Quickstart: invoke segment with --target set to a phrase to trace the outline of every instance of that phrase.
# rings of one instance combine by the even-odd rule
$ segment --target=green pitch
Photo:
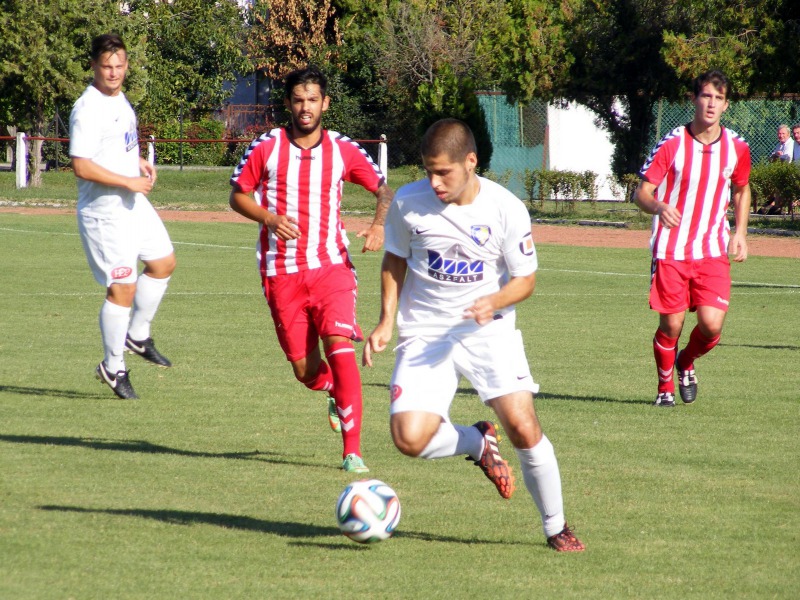
[[[176,363],[166,371],[128,357],[139,401],[122,401],[93,379],[93,370],[102,355],[96,317],[103,297],[85,263],[73,217],[0,216],[0,597],[17,599],[332,598],[790,598],[800,586],[800,484],[798,480],[798,424],[800,420],[800,274],[796,260],[754,257],[733,268],[734,298],[721,345],[697,364],[700,387],[698,402],[670,410],[650,407],[656,389],[651,340],[657,319],[646,307],[649,263],[647,251],[539,246],[541,269],[536,293],[518,311],[534,376],[542,387],[536,408],[560,460],[567,517],[589,549],[581,555],[558,555],[546,548],[535,508],[523,486],[506,502],[474,466],[461,459],[426,461],[404,458],[393,448],[388,431],[387,385],[394,356],[378,355],[376,369],[362,371],[365,401],[364,452],[373,477],[387,481],[399,494],[403,515],[395,538],[373,546],[356,545],[339,534],[333,515],[335,500],[351,477],[339,470],[341,442],[327,426],[324,398],[297,384],[277,345],[254,265],[255,225],[167,223],[180,262],[153,330],[159,348]],[[360,320],[367,333],[377,319],[379,254],[362,254],[355,239],[354,258],[360,274]],[[491,416],[465,384],[453,404],[453,419],[467,424]],[[516,466],[516,455],[504,441],[505,456]]]

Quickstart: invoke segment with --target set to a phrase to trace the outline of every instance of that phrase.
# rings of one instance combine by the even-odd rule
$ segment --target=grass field
[[[646,307],[648,251],[539,246],[541,269],[536,294],[517,309],[533,373],[542,388],[536,408],[559,457],[568,519],[589,548],[581,555],[559,555],[546,548],[535,508],[524,488],[504,502],[475,467],[463,460],[421,461],[403,457],[393,448],[388,431],[387,385],[393,361],[391,353],[378,356],[376,368],[362,371],[365,401],[364,452],[372,475],[391,484],[401,497],[403,516],[395,538],[373,546],[356,545],[339,534],[333,519],[334,502],[351,477],[339,470],[341,442],[327,427],[323,398],[296,384],[275,340],[254,264],[254,225],[168,222],[180,263],[154,327],[155,340],[176,366],[165,371],[128,358],[139,401],[119,401],[92,377],[102,354],[96,320],[102,296],[85,263],[73,217],[0,216],[0,599],[335,598],[795,598],[800,584],[800,489],[798,478],[798,425],[800,421],[800,274],[796,260],[755,257],[733,268],[734,298],[721,345],[697,364],[701,390],[696,404],[668,409],[650,407],[656,389],[651,340],[657,319]],[[358,252],[361,325],[368,331],[377,319],[379,255]],[[453,419],[468,424],[490,415],[466,386],[453,403]],[[516,457],[506,442],[506,456],[516,466]]]

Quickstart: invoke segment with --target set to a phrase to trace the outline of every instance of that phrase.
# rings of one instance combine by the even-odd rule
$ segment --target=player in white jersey
[[[128,67],[126,47],[117,34],[103,34],[92,40],[91,65],[94,74],[93,81],[74,105],[70,119],[70,153],[73,169],[78,181],[78,224],[84,249],[95,279],[106,288],[106,299],[101,309],[99,319],[105,359],[96,367],[96,377],[110,387],[118,397],[126,399],[139,398],[132,387],[123,356],[126,349],[159,366],[169,367],[172,363],[157,351],[150,333],[150,327],[176,265],[173,247],[164,225],[145,195],[152,190],[156,177],[156,169],[140,156],[135,113],[121,90]],[[137,276],[139,259],[145,264],[142,274]]]
[[[559,470],[552,444],[542,432],[534,408],[532,395],[539,390],[529,370],[520,332],[516,329],[514,305],[533,293],[538,265],[528,212],[522,202],[504,188],[476,175],[477,153],[474,137],[468,126],[454,118],[434,122],[422,140],[422,160],[429,178],[400,188],[387,215],[385,249],[381,277],[381,311],[379,323],[368,338],[363,351],[363,363],[371,367],[374,353],[384,351],[392,337],[396,311],[399,331],[396,362],[390,388],[391,437],[399,450],[408,456],[432,459],[466,454],[495,485],[502,498],[511,498],[515,483],[510,465],[500,456],[495,425],[487,420],[468,427],[450,422],[449,409],[461,375],[471,382],[483,402],[494,410],[516,450],[526,486],[540,512],[547,543],[557,551],[582,552],[585,548],[565,522]]]
[[[721,71],[710,71],[695,78],[693,92],[695,111],[693,122],[675,129],[659,142],[640,172],[642,181],[635,192],[634,200],[641,209],[654,216],[651,243],[653,255],[649,306],[659,313],[659,323],[653,341],[658,384],[654,406],[675,407],[673,371],[677,370],[680,398],[687,404],[695,401],[698,387],[694,361],[718,345],[731,296],[730,254],[735,262],[746,261],[748,250],[746,238],[751,199],[749,180],[751,161],[749,145],[735,133],[721,125],[720,120],[728,105],[730,83]],[[697,321],[684,348],[678,352],[678,343],[683,327],[687,309],[697,314]],[[731,236],[727,213],[731,200],[734,206],[735,232]]]

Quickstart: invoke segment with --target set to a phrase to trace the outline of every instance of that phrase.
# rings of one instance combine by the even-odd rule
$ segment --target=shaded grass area
[[[697,364],[701,392],[696,403],[669,410],[650,407],[656,389],[651,340],[657,321],[646,305],[649,265],[648,251],[539,246],[540,269],[536,294],[517,309],[534,378],[542,385],[536,408],[560,460],[567,516],[589,548],[583,555],[561,556],[546,549],[536,511],[523,486],[506,502],[467,460],[421,461],[403,457],[392,447],[387,422],[391,351],[377,357],[375,369],[362,370],[365,403],[364,452],[372,475],[389,483],[399,494],[404,512],[396,538],[374,546],[356,545],[339,534],[332,517],[336,498],[351,477],[338,470],[342,442],[327,428],[324,398],[298,385],[280,351],[260,291],[254,260],[255,225],[167,222],[180,262],[154,327],[154,337],[176,366],[166,371],[127,358],[140,402],[121,402],[91,377],[101,353],[96,317],[103,297],[85,264],[73,217],[0,216],[0,598],[280,598],[559,597],[582,598],[790,598],[800,582],[800,485],[796,478],[800,342],[800,280],[794,260],[756,257],[733,267],[734,298],[721,345]],[[377,319],[380,254],[362,254],[353,239],[360,284],[359,317],[367,333]],[[452,406],[452,420],[466,424],[491,416],[464,382]],[[500,447],[515,468],[518,461],[505,440]]]

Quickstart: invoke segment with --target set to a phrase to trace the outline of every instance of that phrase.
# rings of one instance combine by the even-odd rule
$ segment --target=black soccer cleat
[[[129,378],[129,371],[119,371],[113,375],[107,368],[103,361],[96,367],[96,377],[103,383],[107,384],[118,397],[124,399],[137,399],[139,398],[133,388]]]
[[[653,404],[654,406],[667,407],[674,407],[675,405],[674,394],[670,392],[659,392]]]
[[[125,341],[125,349],[131,353],[136,354],[148,361],[163,367],[172,367],[171,361],[161,354],[155,347],[152,336],[142,341],[133,340],[128,334]]]
[[[698,380],[693,366],[683,370],[678,367],[680,354],[679,352],[675,363],[678,374],[679,393],[683,402],[687,404],[694,402],[697,396]]]

